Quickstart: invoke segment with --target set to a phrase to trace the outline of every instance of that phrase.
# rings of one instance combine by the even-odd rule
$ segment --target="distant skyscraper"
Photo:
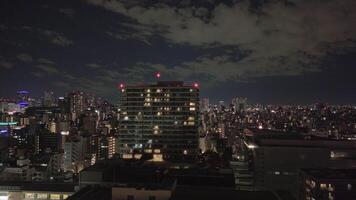
[[[83,92],[82,92],[77,91],[73,92],[68,95],[69,99],[70,111],[72,115],[72,120],[76,120],[77,118],[86,108],[85,96]]]
[[[130,158],[134,156],[138,158],[144,153],[152,154],[154,160],[179,160],[183,158],[192,158],[196,156],[198,152],[199,95],[199,85],[196,83],[192,85],[184,85],[184,83],[179,81],[159,81],[157,84],[149,85],[126,86],[120,83],[121,94],[120,105],[121,110],[119,124],[119,153],[125,158]]]
[[[26,102],[28,101],[30,92],[25,90],[19,90],[21,91],[17,91],[17,101],[20,102]]]
[[[201,107],[201,111],[206,112],[210,111],[209,110],[209,98],[203,98],[202,100]]]
[[[43,105],[44,107],[48,107],[55,106],[55,102],[54,93],[52,92],[46,92],[48,91],[44,92],[43,101]]]
[[[23,108],[23,109],[27,107],[28,106],[29,106],[30,99],[29,96],[30,92],[23,90],[19,91],[17,91],[17,104],[21,107],[19,108]]]
[[[232,103],[235,107],[236,111],[240,112],[244,112],[247,106],[247,98],[245,97],[235,97],[237,98],[233,98]]]

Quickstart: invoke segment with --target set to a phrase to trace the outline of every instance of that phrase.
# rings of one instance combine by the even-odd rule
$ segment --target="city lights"
[[[145,0],[22,1],[7,0],[0,3],[0,186],[0,200],[119,200],[221,200],[259,199],[268,200],[356,200],[356,0],[217,0],[185,1]]]

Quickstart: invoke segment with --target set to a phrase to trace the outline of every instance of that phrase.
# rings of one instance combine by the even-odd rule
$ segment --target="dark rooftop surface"
[[[21,190],[34,191],[44,191],[63,192],[74,192],[75,186],[75,184],[69,183],[65,183],[39,182],[7,182],[1,181],[0,183],[0,187],[6,187],[10,186],[12,187],[16,187]]]
[[[292,147],[290,146],[307,147],[328,147],[332,146],[334,147],[347,149],[348,148],[356,148],[356,142],[348,140],[337,140],[332,138],[324,137],[308,134],[297,132],[286,132],[261,129],[263,130],[255,129],[245,131],[245,135],[248,142],[256,143],[259,146],[285,146]]]
[[[318,179],[325,179],[344,180],[355,180],[356,182],[356,169],[302,169],[302,173],[303,171],[306,175],[314,177]]]
[[[231,189],[226,188],[212,187],[197,187],[199,186],[194,187],[178,186],[173,194],[171,199],[174,200],[230,200],[277,200],[277,198],[272,192],[260,191],[239,191]]]
[[[84,188],[83,188],[79,191],[73,195],[67,198],[67,200],[111,200],[111,188],[104,187],[98,186],[88,186]]]
[[[135,186],[150,187],[168,188],[172,187],[174,180],[167,176],[165,176],[166,170],[167,168],[160,164],[150,163],[145,163],[137,161],[121,160],[107,160],[105,161],[96,163],[96,164],[83,170],[80,174],[82,183],[90,182],[92,177],[91,172],[102,172],[102,182],[122,184]]]
[[[192,185],[207,186],[234,187],[234,176],[231,170],[220,170],[208,168],[204,168],[193,166],[183,169],[177,169],[173,168],[168,164],[163,163],[130,161],[118,160],[110,160],[108,161],[100,162],[90,167],[83,170],[80,174],[81,183],[85,184],[98,181],[114,184],[136,185],[148,188],[148,187],[171,188],[175,181],[178,185]],[[98,178],[91,179],[95,176]]]

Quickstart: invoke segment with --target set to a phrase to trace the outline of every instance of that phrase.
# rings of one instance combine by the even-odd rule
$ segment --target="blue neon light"
[[[11,125],[9,126],[13,125],[17,125],[18,122],[0,122],[0,126],[8,126]]]

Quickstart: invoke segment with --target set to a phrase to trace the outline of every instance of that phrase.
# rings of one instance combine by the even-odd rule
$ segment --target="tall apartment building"
[[[177,160],[193,158],[197,155],[198,151],[199,96],[199,85],[195,83],[191,85],[184,85],[184,83],[179,81],[160,81],[155,84],[149,85],[120,85],[121,94],[120,101],[120,107],[118,147],[120,155],[124,158],[140,158],[144,152],[152,155],[154,160]]]
[[[76,120],[81,113],[87,108],[85,96],[84,92],[74,91],[68,95],[69,101],[69,106],[72,120]]]

